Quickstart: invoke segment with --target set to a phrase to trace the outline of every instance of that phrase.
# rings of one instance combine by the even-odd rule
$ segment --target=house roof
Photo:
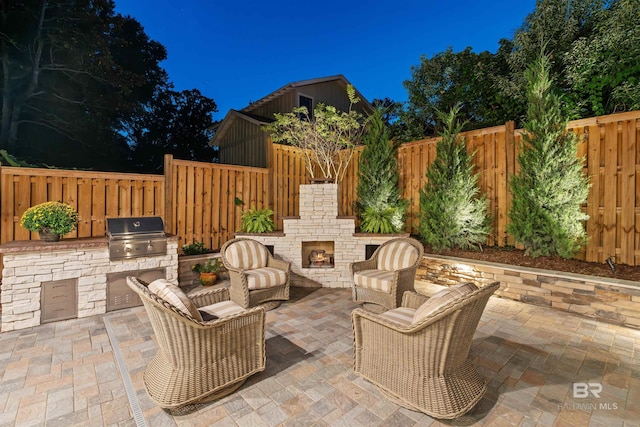
[[[288,84],[249,105],[240,111],[249,112],[272,100],[300,87],[321,83],[333,81],[338,81],[344,85],[345,89],[351,83],[342,75],[334,75],[336,76],[331,76],[311,79],[294,82]],[[356,96],[360,98],[363,103],[372,110],[374,110],[372,106],[360,92],[356,89]]]
[[[229,110],[220,124],[214,135],[208,143],[212,146],[218,146],[220,138],[224,135],[234,121],[239,119],[246,120],[259,125],[271,123],[274,119],[267,118],[253,114],[250,112],[274,99],[282,96],[288,92],[293,91],[300,87],[333,81],[337,81],[345,87],[351,83],[342,75],[331,76],[304,80],[290,83],[284,86],[264,97],[250,104],[241,110]],[[375,109],[358,90],[354,87],[356,96],[360,98],[364,107],[370,111]]]

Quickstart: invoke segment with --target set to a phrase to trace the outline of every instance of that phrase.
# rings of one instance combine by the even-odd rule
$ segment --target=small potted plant
[[[36,205],[26,210],[22,216],[20,223],[22,227],[32,232],[38,232],[41,240],[49,242],[54,242],[59,240],[61,236],[70,232],[76,228],[79,219],[78,213],[74,208],[67,204],[61,202],[51,201]]]
[[[210,259],[205,262],[201,264],[199,263],[192,266],[192,271],[199,273],[200,283],[204,286],[210,286],[214,284],[217,280],[217,273],[219,272],[223,265],[219,258],[213,258],[215,259]]]

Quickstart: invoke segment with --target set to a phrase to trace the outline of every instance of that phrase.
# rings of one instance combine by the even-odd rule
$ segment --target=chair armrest
[[[376,269],[377,265],[376,260],[374,259],[370,259],[363,261],[359,261],[351,263],[350,266],[351,273],[353,274],[360,271]]]
[[[228,288],[225,287],[221,288],[216,288],[200,290],[197,294],[190,298],[196,307],[202,307],[220,302],[229,300],[229,293]]]
[[[272,257],[269,257],[267,263],[267,267],[271,267],[279,269],[285,271],[289,272],[291,263],[286,261],[277,259]]]
[[[405,291],[403,295],[402,303],[402,307],[413,308],[411,309],[416,309],[429,299],[429,297],[424,295],[418,294],[417,292],[409,291]]]

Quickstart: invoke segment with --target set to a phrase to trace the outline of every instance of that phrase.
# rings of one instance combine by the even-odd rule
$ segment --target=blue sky
[[[164,45],[168,52],[168,59],[161,64],[167,71],[177,90],[197,88],[205,95],[215,100],[219,111],[213,117],[221,120],[229,109],[240,109],[293,81],[343,74],[368,100],[387,97],[399,101],[405,101],[407,97],[402,82],[410,78],[410,67],[419,64],[421,54],[429,57],[450,47],[456,52],[471,46],[475,52],[496,51],[500,38],[511,38],[526,16],[535,9],[535,0],[496,0],[490,1],[454,0],[404,0],[356,2],[328,0],[323,2],[278,1],[144,0],[115,0],[117,12],[134,17],[143,25],[148,36]]]

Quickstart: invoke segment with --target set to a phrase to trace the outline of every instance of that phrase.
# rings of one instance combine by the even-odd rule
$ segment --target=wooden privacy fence
[[[246,167],[179,160],[173,159],[171,155],[165,155],[165,162],[166,196],[167,194],[165,221],[168,226],[168,231],[181,237],[181,244],[202,241],[207,248],[219,249],[225,241],[234,238],[234,232],[240,229],[242,212],[247,209],[268,207],[269,198],[269,170],[264,168]]]
[[[175,160],[169,155],[165,156],[165,176],[7,167],[1,167],[0,199],[1,203],[0,242],[31,239],[30,233],[19,226],[20,217],[27,208],[43,201],[60,200],[68,203],[79,211],[81,222],[72,237],[104,236],[106,217],[147,216],[158,215],[164,218],[166,231],[180,236],[183,244],[197,240],[214,249],[219,248],[239,228],[242,212],[251,207],[273,207],[277,228],[282,229],[282,218],[299,214],[299,185],[308,183],[309,176],[300,152],[292,147],[268,143],[268,169]],[[591,185],[585,211],[590,217],[586,225],[589,243],[577,258],[601,263],[610,257],[617,263],[640,266],[640,111],[636,111],[573,121],[568,127],[580,136],[579,155],[586,157],[585,172],[590,178]],[[489,199],[493,231],[486,244],[497,246],[514,245],[513,238],[506,233],[511,199],[508,182],[511,176],[518,171],[517,153],[522,131],[514,129],[513,121],[501,126],[462,133],[473,158],[481,190]],[[426,182],[426,170],[435,157],[437,138],[405,143],[398,150],[401,194],[409,203],[406,231],[417,234],[419,222],[419,195]],[[339,215],[352,216],[356,195],[359,152],[357,151],[339,188]]]
[[[69,204],[78,211],[80,220],[77,229],[66,237],[88,237],[105,235],[107,217],[147,216],[162,216],[164,212],[164,177],[160,175],[111,173],[103,172],[7,167],[2,166],[0,173],[0,197],[1,209],[0,242],[36,239],[38,233],[32,233],[20,226],[20,219],[25,210],[34,205],[48,201],[61,201]]]
[[[46,201],[61,201],[69,204],[78,211],[80,220],[77,229],[64,237],[94,237],[105,236],[107,217],[156,216],[163,217],[166,232],[180,236],[180,244],[202,241],[208,248],[219,248],[239,227],[243,209],[251,207],[265,208],[269,199],[268,170],[264,169],[178,160],[169,155],[165,157],[165,175],[129,174],[102,172],[6,167],[0,169],[0,196],[1,208],[0,243],[17,240],[38,239],[37,233],[31,233],[19,225],[22,214],[30,207]]]
[[[640,144],[640,111],[635,111],[573,121],[568,124],[568,128],[579,136],[578,154],[586,159],[584,171],[590,178],[591,185],[585,209],[590,217],[586,224],[588,243],[584,250],[576,258],[592,262],[604,263],[609,256],[614,262],[631,265],[640,265]],[[512,121],[505,125],[463,133],[469,151],[474,153],[473,161],[478,175],[481,192],[489,198],[493,232],[486,244],[493,246],[514,245],[513,238],[506,233],[512,196],[509,190],[509,179],[518,169],[517,161],[518,147],[522,140],[522,130],[515,130]],[[417,234],[419,219],[419,192],[426,183],[425,171],[435,157],[437,138],[402,144],[398,154],[400,177],[400,185],[404,198],[410,202],[407,218],[407,231]]]

